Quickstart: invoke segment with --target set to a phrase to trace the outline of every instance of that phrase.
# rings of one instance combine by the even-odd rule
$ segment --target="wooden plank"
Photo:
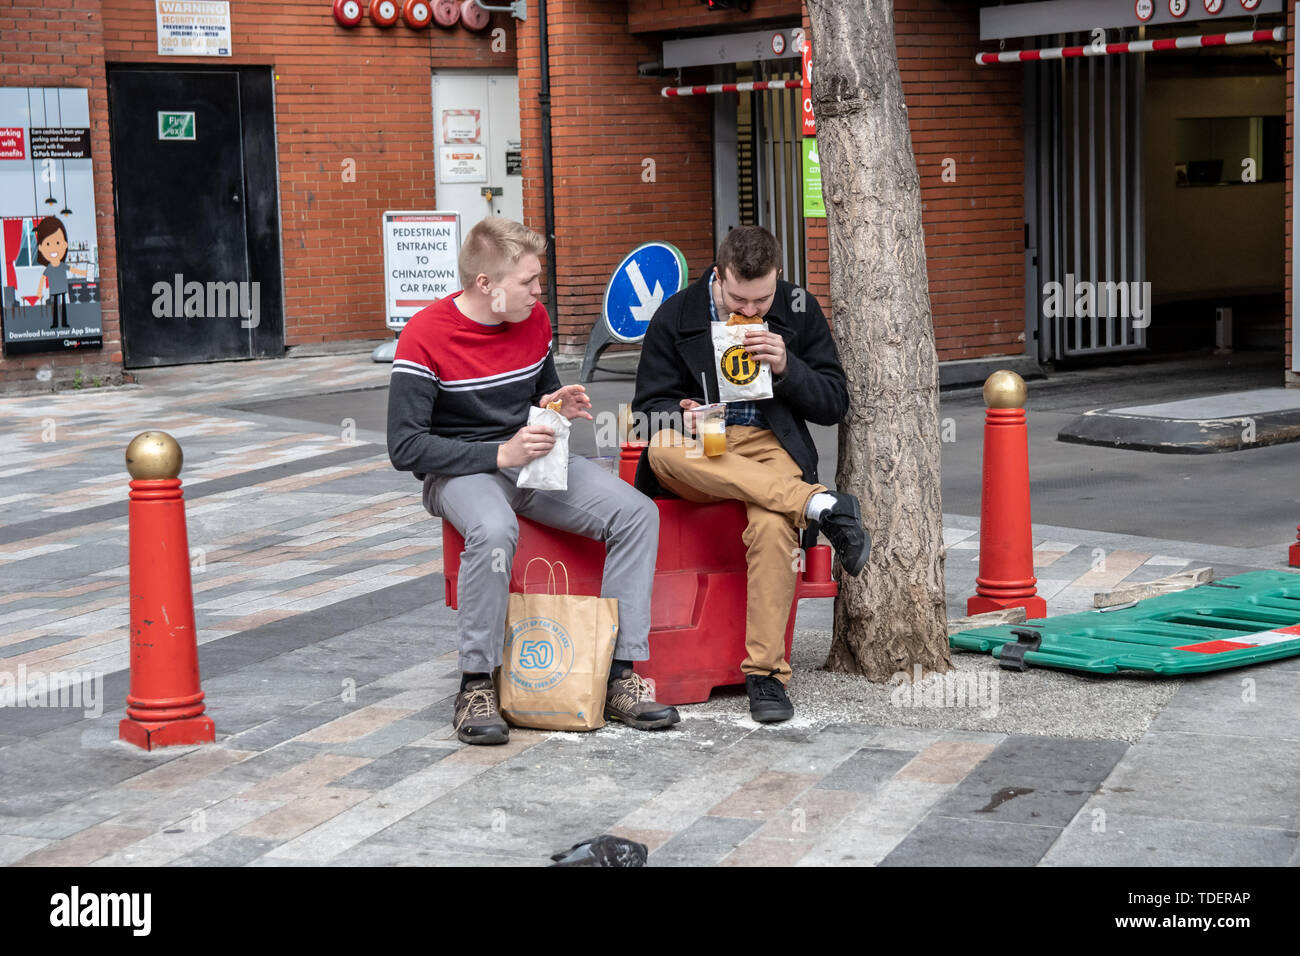
[[[947,621],[948,636],[962,631],[1005,624],[1013,624],[1027,620],[1027,615],[1024,607],[1015,607],[1006,609],[992,611]]]
[[[1210,581],[1213,576],[1212,566],[1192,569],[1187,569],[1155,580],[1124,585],[1109,591],[1094,593],[1094,607],[1100,608],[1129,603],[1160,595],[1189,589]]]

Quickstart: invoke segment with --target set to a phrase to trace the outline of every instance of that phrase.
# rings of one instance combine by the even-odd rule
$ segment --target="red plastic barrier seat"
[[[657,700],[670,704],[706,702],[713,688],[743,683],[740,665],[746,656],[744,637],[747,590],[745,548],[741,536],[748,522],[741,502],[698,504],[674,498],[655,500],[660,512],[660,534],[651,610],[650,659],[637,665],[640,675],[655,682]],[[604,543],[538,524],[521,516],[518,520],[520,533],[510,579],[510,591],[521,592],[526,564],[534,557],[563,561],[570,575],[570,593],[599,595],[605,552]],[[790,654],[798,599],[836,596],[839,587],[830,576],[831,557],[829,546],[819,545],[807,550],[805,573],[800,575],[786,628],[786,656]],[[458,572],[465,541],[452,525],[443,520],[443,548],[447,606],[456,608]],[[543,571],[535,567],[530,585],[535,591]]]

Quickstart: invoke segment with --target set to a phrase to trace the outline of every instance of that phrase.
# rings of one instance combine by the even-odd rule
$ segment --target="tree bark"
[[[892,0],[808,0],[813,47],[812,95],[828,222],[833,331],[848,378],[850,408],[839,430],[838,489],[858,496],[873,544],[869,563],[858,578],[841,575],[833,641],[826,667],[885,681],[901,670],[910,678],[917,663],[924,673],[948,671],[952,666],[946,632],[937,359],[928,287],[919,184],[895,47]]]

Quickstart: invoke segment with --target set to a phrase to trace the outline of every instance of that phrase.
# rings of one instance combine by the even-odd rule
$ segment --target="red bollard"
[[[205,716],[204,695],[200,683],[184,503],[179,476],[183,459],[181,449],[173,437],[163,432],[149,431],[136,436],[126,450],[126,463],[131,476],[129,502],[130,616],[130,689],[127,697],[126,716],[119,724],[119,739],[148,750],[163,746],[209,743],[216,739],[212,718]]]
[[[1023,379],[1014,372],[1003,370],[991,374],[983,387],[987,408],[984,434],[979,563],[976,595],[968,600],[968,615],[1014,607],[1024,607],[1028,618],[1046,617],[1046,600],[1037,596],[1034,572],[1029,480],[1027,431],[1024,407],[1026,389]]]
[[[1289,549],[1289,565],[1293,567],[1300,567],[1300,525],[1297,528],[1297,542],[1292,544]]]
[[[813,584],[824,584],[833,581],[831,570],[831,549],[824,545],[815,545],[806,551],[806,564],[803,576],[806,583]]]
[[[630,404],[621,404],[618,411],[621,417],[619,433],[621,438],[618,476],[630,485],[634,485],[636,471],[643,452],[647,446],[650,435],[638,429],[638,416],[634,413]]]
[[[621,445],[620,457],[618,467],[618,474],[620,478],[629,484],[635,484],[635,476],[638,465],[643,452],[648,443],[628,441]]]

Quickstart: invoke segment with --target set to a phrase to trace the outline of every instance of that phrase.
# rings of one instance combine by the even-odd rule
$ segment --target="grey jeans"
[[[518,468],[456,477],[429,475],[424,482],[423,503],[429,514],[447,519],[465,538],[457,588],[459,665],[463,672],[489,673],[502,662],[510,571],[518,538],[517,513],[542,524],[603,541],[607,550],[600,596],[618,599],[619,633],[614,654],[617,659],[636,661],[647,659],[651,593],[658,545],[659,511],[653,500],[581,456],[569,455],[567,492],[516,488]]]

